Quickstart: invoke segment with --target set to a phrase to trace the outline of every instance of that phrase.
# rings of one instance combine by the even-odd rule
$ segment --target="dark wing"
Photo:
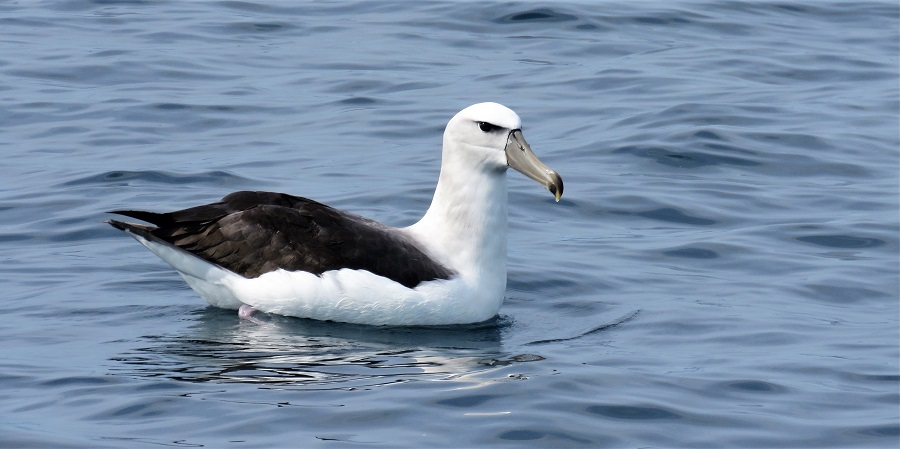
[[[305,271],[319,275],[327,271],[345,268],[366,270],[412,288],[424,281],[449,278],[453,272],[430,258],[405,236],[393,229],[364,218],[338,210],[308,199],[279,193],[246,191],[229,194],[219,202],[168,213],[155,213],[140,211],[115,211],[111,212],[152,223],[155,227],[110,221],[114,227],[176,246],[197,256],[248,278],[252,278],[280,268],[290,271]]]

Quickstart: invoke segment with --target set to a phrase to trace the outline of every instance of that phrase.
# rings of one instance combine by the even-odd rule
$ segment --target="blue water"
[[[900,146],[900,6],[895,2],[369,2],[77,1],[0,3],[0,343],[0,447],[132,448],[147,447],[746,447],[896,447],[900,440],[899,150]],[[519,173],[510,172],[509,288],[499,318],[483,325],[442,328],[375,328],[266,316],[264,325],[241,322],[234,312],[207,308],[174,271],[132,240],[104,224],[111,209],[172,210],[215,200],[236,189],[274,190],[307,196],[398,226],[413,223],[428,206],[437,175],[442,127],[456,111],[479,101],[499,101],[520,112],[526,137],[539,156],[564,177],[566,189],[562,203]]]

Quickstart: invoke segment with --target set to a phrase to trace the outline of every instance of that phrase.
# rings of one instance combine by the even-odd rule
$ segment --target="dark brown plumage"
[[[345,268],[366,270],[412,288],[425,281],[450,278],[453,272],[427,256],[407,237],[397,230],[353,214],[346,213],[309,199],[279,193],[242,191],[230,194],[218,202],[167,213],[122,210],[111,212],[151,223],[156,227],[111,220],[110,224],[120,230],[126,230],[152,240],[170,244],[247,278],[253,278],[280,268],[289,271],[304,271],[319,275],[327,271]]]

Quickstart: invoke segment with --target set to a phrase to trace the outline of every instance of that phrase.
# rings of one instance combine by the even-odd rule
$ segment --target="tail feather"
[[[113,220],[107,222],[115,228],[126,232],[182,274],[190,276],[209,282],[213,282],[230,272],[218,265],[158,237],[153,234],[155,227]]]
[[[155,228],[150,226],[133,223],[129,223],[116,220],[110,220],[106,222],[113,227],[120,230],[137,234],[145,237],[146,238],[154,238],[150,232]]]
[[[126,216],[157,225],[159,226],[166,222],[166,217],[168,214],[157,213],[144,211],[132,210],[117,210],[113,211],[109,211],[109,213]]]

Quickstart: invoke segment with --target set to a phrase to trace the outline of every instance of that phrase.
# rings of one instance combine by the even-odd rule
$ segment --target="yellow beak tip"
[[[562,191],[554,188],[553,190],[552,188],[552,193],[553,193],[555,197],[555,201],[558,203],[560,200],[562,195]]]

